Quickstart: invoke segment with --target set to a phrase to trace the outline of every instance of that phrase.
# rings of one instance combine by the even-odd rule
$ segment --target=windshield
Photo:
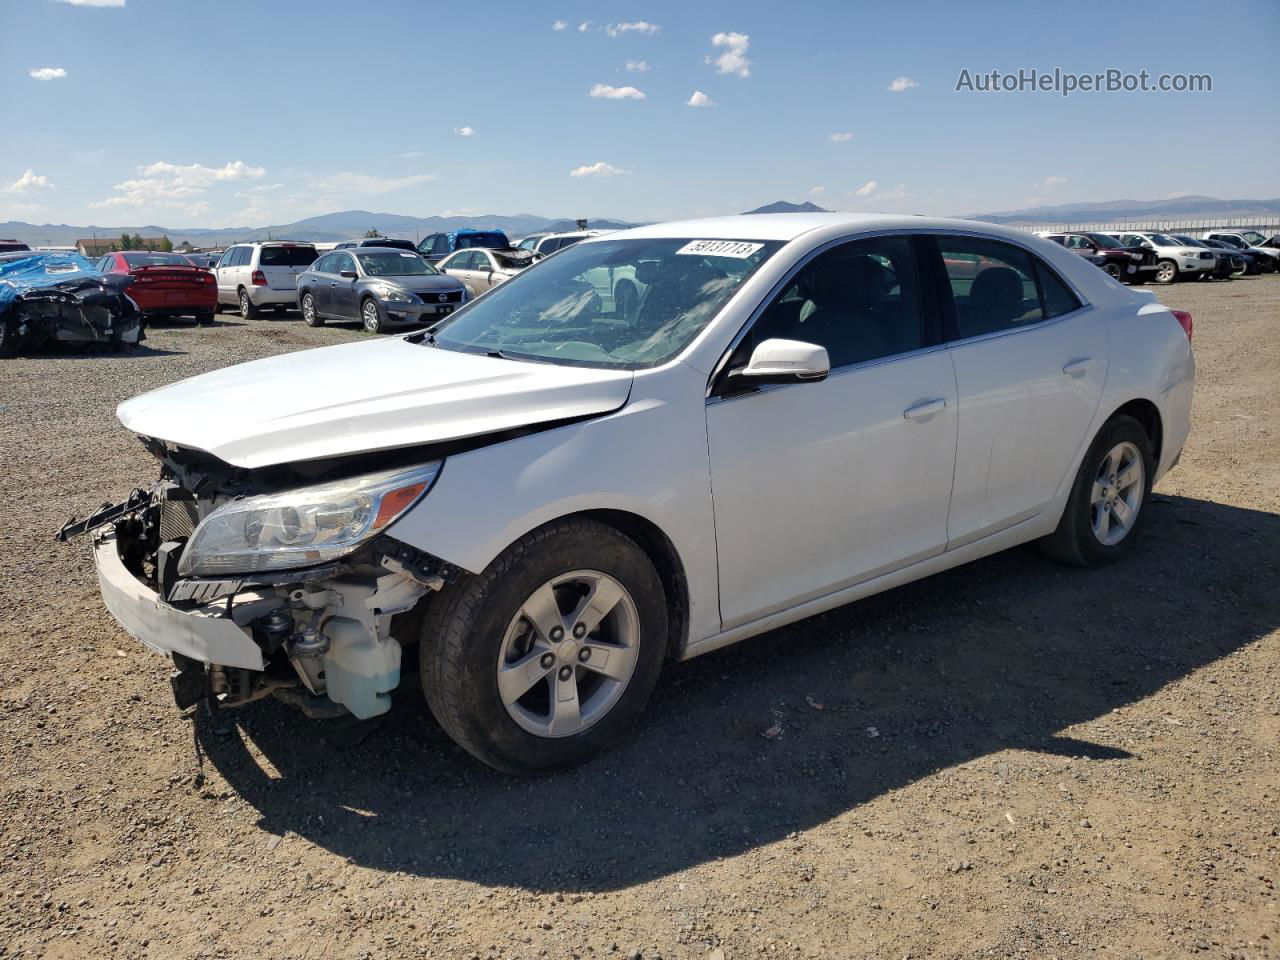
[[[309,266],[318,256],[316,249],[311,246],[292,246],[262,246],[260,257],[260,266]]]
[[[191,266],[192,264],[184,257],[176,254],[164,253],[131,253],[123,255],[126,263],[129,267],[164,266],[172,265]]]
[[[674,357],[706,326],[743,282],[782,246],[781,242],[717,241],[678,239],[623,239],[578,244],[495,287],[436,328],[436,345],[461,351],[509,355],[514,358],[629,369],[657,365]]]
[[[1264,235],[1255,231],[1242,231],[1241,235],[1249,244],[1257,246],[1262,245],[1266,238]]]
[[[1182,245],[1200,247],[1206,246],[1203,243],[1191,237],[1184,235],[1174,235],[1173,239]]]
[[[1110,249],[1123,248],[1124,244],[1113,238],[1102,234],[1090,233],[1085,235],[1097,245],[1097,246]]]
[[[417,276],[438,274],[437,270],[416,253],[401,253],[382,252],[378,253],[361,253],[357,254],[364,273],[369,276]]]
[[[1171,237],[1167,235],[1156,233],[1146,235],[1158,246],[1179,246],[1180,244]]]

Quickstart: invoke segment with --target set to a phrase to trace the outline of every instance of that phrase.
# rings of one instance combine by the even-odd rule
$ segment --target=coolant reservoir
[[[356,620],[343,617],[333,617],[324,622],[323,631],[330,641],[330,647],[323,660],[327,693],[330,699],[347,707],[355,717],[363,719],[387,712],[391,705],[391,693],[398,685],[400,677],[401,651],[399,643],[390,638],[378,640]]]

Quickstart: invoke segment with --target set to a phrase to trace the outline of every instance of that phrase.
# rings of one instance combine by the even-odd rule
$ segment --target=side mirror
[[[756,346],[746,366],[729,372],[727,382],[738,388],[746,388],[758,385],[809,382],[817,382],[826,378],[830,371],[830,363],[827,351],[824,347],[804,342],[784,339],[769,339]]]
[[[356,279],[357,275],[356,271],[352,270],[340,270],[340,276],[346,279]]]

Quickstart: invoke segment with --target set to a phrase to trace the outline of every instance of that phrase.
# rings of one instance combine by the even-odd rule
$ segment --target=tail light
[[[1179,310],[1170,310],[1175,317],[1185,332],[1189,340],[1193,337],[1193,321],[1192,314],[1188,312]]]
[[[259,270],[255,270],[252,274],[251,279],[252,284],[258,286],[267,286],[267,280],[263,271]]]

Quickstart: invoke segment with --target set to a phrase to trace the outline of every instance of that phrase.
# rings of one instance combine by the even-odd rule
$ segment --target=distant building
[[[120,249],[120,236],[108,236],[106,237],[80,239],[76,241],[75,248],[82,255],[93,260],[113,250]],[[165,237],[143,237],[141,249],[148,250],[159,250],[164,245]]]

